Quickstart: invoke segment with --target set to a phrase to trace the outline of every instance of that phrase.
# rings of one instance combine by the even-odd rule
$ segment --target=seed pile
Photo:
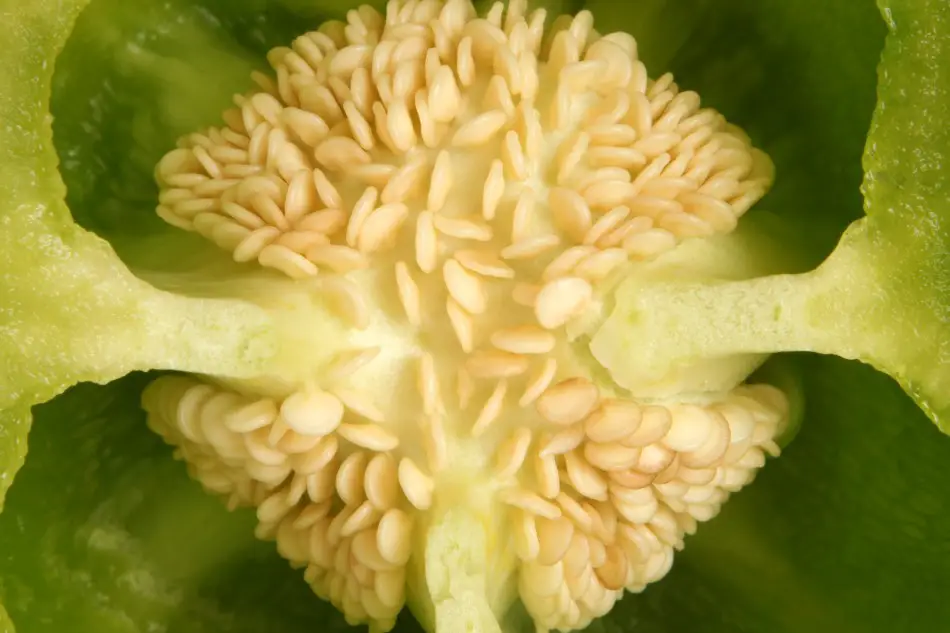
[[[573,630],[586,628],[593,619],[607,614],[625,591],[636,593],[665,576],[672,566],[674,551],[683,549],[685,536],[695,533],[698,523],[714,518],[731,493],[750,483],[768,455],[779,456],[780,449],[774,440],[788,415],[784,394],[766,385],[743,386],[717,402],[706,404],[639,405],[629,400],[604,399],[583,418],[557,432],[546,434],[529,456],[527,484],[506,500],[521,509],[514,519],[518,554],[522,562],[519,587],[521,599],[542,630]]]
[[[545,31],[545,9],[526,14],[524,0],[495,4],[485,18],[478,18],[469,0],[389,2],[385,17],[367,6],[349,12],[347,23],[331,22],[268,55],[277,79],[254,75],[262,90],[235,98],[237,107],[225,113],[226,126],[188,135],[158,164],[157,177],[162,188],[158,215],[173,225],[202,234],[232,252],[236,261],[256,261],[298,278],[324,270],[341,273],[367,265],[367,256],[396,246],[406,226],[415,225],[415,260],[422,273],[433,273],[441,255],[461,241],[499,244],[492,252],[509,262],[579,247],[560,267],[569,272],[583,263],[588,276],[599,276],[630,259],[644,260],[671,248],[681,239],[728,231],[772,183],[770,159],[751,147],[746,136],[712,109],[701,109],[698,94],[680,90],[669,74],[650,81],[632,38],[620,33],[599,37],[588,12],[557,20]],[[511,274],[496,262],[493,275]]]
[[[785,397],[765,384],[745,386],[709,404],[640,405],[630,400],[599,397],[592,383],[574,378],[548,389],[536,404],[548,427],[542,430],[529,412],[505,422],[511,434],[485,451],[495,457],[487,479],[472,484],[497,491],[498,512],[511,512],[511,538],[520,561],[519,590],[523,603],[542,629],[579,630],[610,610],[625,590],[637,593],[669,572],[676,551],[699,522],[713,518],[731,493],[750,483],[768,455],[780,454],[774,439],[788,415]],[[312,387],[279,401],[240,394],[191,378],[171,375],[154,381],[142,396],[151,429],[176,448],[175,455],[209,492],[227,497],[229,508],[256,507],[259,539],[275,539],[279,553],[296,567],[305,568],[305,577],[317,595],[332,602],[353,625],[370,621],[375,630],[390,631],[405,600],[406,566],[410,559],[415,515],[430,509],[439,486],[431,468],[444,468],[445,434],[428,428],[403,439],[406,429],[386,427],[377,412],[345,405],[344,398]],[[431,463],[421,466],[401,448],[405,441],[426,445]],[[593,397],[582,401],[575,389],[591,390]]]
[[[598,35],[589,11],[548,21],[543,8],[528,13],[525,1],[497,2],[480,18],[469,0],[390,1],[384,15],[364,6],[268,54],[275,76],[254,75],[258,90],[236,97],[223,126],[186,136],[158,165],[159,215],[174,226],[203,235],[234,256],[297,279],[317,278],[321,295],[360,340],[326,342],[347,349],[324,382],[271,398],[239,393],[189,377],[161,377],[143,396],[150,422],[209,491],[228,497],[230,506],[257,508],[260,538],[275,538],[281,555],[302,568],[317,594],[332,601],[350,621],[389,631],[403,603],[413,527],[439,497],[439,473],[477,452],[483,476],[471,485],[491,491],[499,512],[511,513],[521,598],[541,629],[578,629],[607,612],[624,591],[639,591],[668,572],[675,549],[765,462],[788,415],[784,395],[769,386],[746,386],[697,404],[636,402],[599,380],[566,332],[599,306],[625,272],[689,239],[729,232],[772,183],[772,163],[744,134],[666,75],[651,81],[628,34]],[[399,325],[411,354],[400,367],[416,388],[410,400],[378,397],[379,387],[360,373],[378,360],[389,339],[372,340],[378,321]]]
[[[258,523],[256,537],[276,540],[278,552],[294,566],[305,569],[305,578],[319,597],[331,601],[354,626],[371,620],[379,630],[390,631],[405,602],[406,572],[413,527],[412,510],[426,510],[432,501],[433,481],[410,457],[398,457],[399,437],[372,422],[355,423],[344,419],[344,404],[338,396],[316,389],[299,392],[279,402],[269,398],[254,399],[185,376],[164,377],[149,385],[142,397],[151,429],[175,447],[175,457],[186,462],[189,474],[210,492],[226,497],[229,508],[256,507]]]

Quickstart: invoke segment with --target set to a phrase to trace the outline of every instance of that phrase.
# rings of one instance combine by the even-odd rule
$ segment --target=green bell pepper
[[[621,294],[590,349],[612,372],[650,376],[693,359],[779,352],[761,371],[793,396],[803,426],[781,456],[689,541],[669,576],[640,595],[628,596],[588,631],[856,632],[938,630],[950,620],[941,580],[949,574],[950,493],[942,480],[950,457],[947,358],[950,291],[946,270],[950,181],[943,164],[950,140],[950,4],[935,0],[740,0],[642,0],[636,3],[591,0],[585,3],[548,3],[554,13],[589,8],[599,23],[636,35],[642,57],[654,73],[668,70],[745,130],[775,160],[777,177],[773,191],[744,219],[734,244],[762,276],[715,283],[637,283]],[[0,631],[74,633],[350,630],[340,613],[314,595],[269,546],[254,539],[252,513],[229,513],[191,482],[160,439],[146,429],[139,396],[155,370],[249,379],[290,362],[280,315],[261,306],[234,266],[194,235],[184,235],[155,218],[154,166],[179,136],[211,123],[252,71],[265,69],[265,51],[351,8],[350,4],[295,0],[142,0],[0,0],[0,481]],[[635,352],[658,331],[663,344],[646,354]],[[420,630],[406,611],[395,630]],[[719,323],[716,337],[695,336],[711,322]]]

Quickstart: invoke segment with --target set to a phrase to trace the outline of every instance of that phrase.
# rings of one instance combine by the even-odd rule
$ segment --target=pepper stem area
[[[887,300],[878,271],[870,255],[863,222],[857,222],[847,233],[836,250],[819,267],[806,273],[774,275],[736,281],[709,281],[697,282],[628,280],[619,290],[614,308],[591,338],[590,350],[622,386],[647,396],[663,397],[668,390],[706,392],[729,387],[728,381],[740,378],[771,354],[783,352],[814,352],[867,362],[896,375],[894,361],[901,357],[889,334]],[[719,368],[716,385],[693,378],[709,374],[703,368],[714,362]]]
[[[259,375],[275,354],[278,342],[273,334],[272,318],[266,311],[248,302],[234,299],[200,298],[185,297],[166,293],[155,293],[141,302],[143,313],[162,316],[147,320],[144,328],[145,340],[138,342],[142,359],[139,363],[142,367],[168,369],[233,377],[247,378]]]
[[[500,615],[511,604],[497,604],[491,595],[501,595],[489,585],[497,580],[492,568],[490,535],[486,533],[484,522],[477,516],[462,507],[445,508],[426,530],[424,555],[425,587],[429,594],[428,613],[418,613],[417,617],[435,623],[431,630],[439,632],[501,633]]]

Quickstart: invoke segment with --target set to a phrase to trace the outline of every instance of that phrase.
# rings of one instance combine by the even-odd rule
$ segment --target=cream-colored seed
[[[281,233],[279,229],[271,226],[265,226],[255,230],[243,240],[235,249],[233,255],[234,260],[238,262],[247,262],[257,258],[264,248],[279,237]]]
[[[361,182],[379,189],[383,188],[393,177],[397,170],[395,166],[386,164],[375,163],[355,167],[352,171],[353,176]]]
[[[575,267],[573,274],[594,282],[600,281],[608,277],[628,261],[627,253],[621,248],[608,248],[588,256]]]
[[[514,180],[521,181],[525,180],[528,176],[528,165],[517,132],[511,130],[506,134],[502,150],[503,156],[510,175]]]
[[[355,248],[364,223],[375,207],[378,199],[378,190],[374,187],[368,187],[354,204],[346,227],[346,244]]]
[[[201,444],[205,441],[200,432],[199,422],[205,405],[215,395],[216,391],[211,385],[183,381],[183,385],[178,389],[173,390],[168,388],[168,383],[157,383],[168,389],[167,397],[172,398],[178,397],[177,403],[169,403],[169,411],[164,415],[175,422],[180,430],[189,441]]]
[[[308,476],[317,473],[333,460],[337,454],[339,446],[339,441],[335,435],[327,435],[322,438],[319,443],[304,453],[293,458],[294,469],[297,473]]]
[[[536,522],[533,513],[526,511],[517,512],[516,526],[514,536],[518,555],[521,560],[526,561],[534,560],[538,556],[540,549],[540,543],[537,531]]]
[[[429,415],[436,413],[440,407],[440,389],[438,376],[434,357],[429,353],[425,353],[420,357],[419,364],[418,388],[421,395],[423,411]]]
[[[641,412],[639,405],[634,402],[614,399],[602,401],[601,406],[585,420],[585,428],[587,436],[594,442],[609,443],[618,441],[636,431],[640,424]]]
[[[376,347],[368,347],[345,350],[336,355],[327,376],[333,381],[337,382],[349,377],[379,356],[382,348]]]
[[[231,413],[225,419],[225,426],[234,433],[248,433],[270,425],[276,418],[279,412],[276,403],[270,399],[261,399]]]
[[[577,315],[588,306],[593,297],[593,288],[587,280],[577,277],[563,277],[549,282],[543,286],[538,295],[535,305],[535,314],[538,321],[542,326],[548,329],[558,328]]]
[[[550,388],[539,398],[536,406],[539,412],[545,419],[554,424],[562,426],[568,426],[581,421],[591,413],[597,404],[599,397],[599,392],[596,386],[588,380],[581,378],[570,378],[559,383]]]
[[[471,316],[453,299],[449,298],[446,305],[446,310],[450,320],[452,327],[460,346],[464,352],[469,353],[473,350],[474,344],[474,322]]]
[[[391,569],[393,565],[384,559],[380,553],[376,542],[377,538],[377,531],[369,528],[356,534],[353,538],[350,545],[351,554],[357,563],[375,572]]]
[[[554,519],[538,518],[537,523],[537,529],[540,546],[537,562],[542,565],[551,566],[563,559],[572,541],[574,530],[572,522],[564,516]]]
[[[320,469],[306,476],[308,498],[315,503],[320,503],[330,499],[335,489],[335,475],[330,469]]]
[[[510,239],[512,243],[524,242],[531,239],[530,233],[535,216],[536,193],[529,187],[525,187],[521,191],[518,197],[513,210],[511,224]],[[560,242],[557,240],[553,242],[554,247]]]
[[[287,456],[284,452],[271,447],[267,439],[269,431],[263,428],[261,433],[252,433],[245,436],[244,441],[247,452],[253,459],[262,464],[268,466],[279,466],[285,464],[287,460]]]
[[[560,277],[570,275],[574,268],[583,260],[590,255],[597,253],[597,249],[592,246],[587,246],[579,245],[566,249],[553,259],[544,270],[541,277],[543,281],[551,281]]]
[[[220,165],[211,157],[206,149],[200,146],[192,148],[195,157],[208,175],[213,178],[220,178],[222,175]]]
[[[624,222],[618,227],[605,234],[597,240],[596,245],[601,248],[611,248],[623,245],[628,238],[653,228],[654,224],[653,219],[648,217],[640,216],[628,220]]]
[[[312,173],[315,187],[319,198],[326,208],[335,209],[343,208],[343,201],[339,192],[335,186],[321,169],[314,169]]]
[[[727,422],[731,439],[733,443],[739,443],[743,442],[752,436],[755,428],[755,421],[752,413],[746,408],[735,402],[727,402],[716,405],[715,409],[724,417]]]
[[[522,586],[529,590],[522,592],[530,596],[536,596],[544,598],[555,596],[552,606],[559,611],[560,607],[556,597],[560,592],[563,579],[563,567],[559,562],[552,566],[544,566],[531,564],[524,567],[521,579]]]
[[[627,447],[615,443],[603,444],[590,442],[584,446],[584,457],[592,465],[606,472],[631,469],[638,465],[641,455],[641,449]]]
[[[444,206],[453,182],[451,155],[448,150],[443,150],[438,153],[431,175],[431,181],[427,199],[427,208],[432,211],[440,211]]]
[[[258,256],[259,263],[263,266],[277,269],[294,279],[304,279],[314,276],[318,273],[317,267],[311,262],[291,249],[279,244],[270,244],[262,249]]]
[[[593,224],[591,210],[584,198],[573,189],[561,188],[553,188],[550,193],[548,202],[553,219],[560,229],[576,242],[582,242]]]
[[[156,209],[156,213],[160,219],[161,219],[172,226],[186,231],[190,231],[194,230],[193,223],[188,219],[180,216],[167,206],[163,205],[159,205]]]
[[[433,222],[436,230],[445,235],[454,238],[462,240],[472,240],[482,242],[490,241],[492,237],[492,231],[491,227],[476,220],[464,218],[452,218],[439,214],[433,216]]]
[[[486,350],[477,352],[469,357],[465,364],[467,370],[474,378],[491,379],[512,378],[523,374],[528,370],[530,363],[529,359],[524,356],[500,351]]]
[[[473,147],[486,143],[501,130],[507,121],[506,113],[498,109],[480,114],[459,127],[453,136],[451,142],[453,146],[461,148]]]
[[[389,136],[392,141],[393,149],[399,152],[406,152],[416,143],[416,134],[410,114],[404,102],[395,100],[389,104],[386,120],[386,130]]]
[[[337,430],[340,436],[353,444],[370,450],[383,452],[395,449],[399,444],[399,438],[378,424],[362,424],[342,423]]]
[[[450,66],[441,66],[435,73],[429,92],[428,106],[433,119],[441,123],[447,123],[455,117],[460,105],[461,96]]]
[[[555,358],[550,357],[545,360],[543,364],[529,379],[528,384],[519,401],[519,406],[524,407],[531,405],[543,394],[553,380],[557,370],[557,362]]]
[[[365,495],[380,511],[386,511],[396,505],[399,493],[397,477],[397,463],[391,455],[384,453],[378,453],[371,459],[366,468],[364,478]]]
[[[328,244],[330,240],[324,234],[313,231],[291,231],[285,233],[272,244],[272,246],[281,246],[291,251],[298,257],[300,257],[316,246]],[[264,266],[262,258],[265,252],[272,249],[268,246],[262,252],[258,259]],[[306,265],[314,270],[317,270],[310,261]],[[214,239],[220,228],[214,231],[212,236]]]
[[[491,251],[467,250],[461,250],[455,252],[455,257],[463,267],[471,271],[487,277],[492,277],[500,279],[512,279],[515,275],[515,271]]]
[[[296,228],[300,230],[313,231],[329,235],[333,234],[346,225],[346,217],[343,211],[339,209],[324,209],[306,215],[296,223]]]
[[[225,218],[212,212],[198,212],[192,219],[192,226],[198,233],[208,238],[212,238],[216,229],[221,226],[231,223]],[[205,201],[201,200],[182,203],[176,206],[175,212],[182,216],[190,214],[190,210],[184,208],[191,203],[199,203],[195,206],[203,207]]]
[[[393,245],[398,236],[399,228],[408,216],[409,212],[405,204],[399,203],[390,203],[379,207],[368,215],[361,225],[357,239],[357,247],[364,254],[374,252]]]
[[[503,162],[499,159],[495,159],[491,164],[484,186],[482,196],[482,205],[481,209],[483,218],[490,221],[494,219],[496,215],[499,203],[505,191],[504,170]]]
[[[438,259],[438,240],[431,211],[424,211],[417,217],[415,244],[415,256],[418,267],[425,273],[430,273],[436,268]]]
[[[309,504],[304,508],[293,522],[294,527],[301,530],[305,530],[312,527],[326,517],[331,508],[331,503],[328,501],[318,504]]]
[[[352,138],[341,136],[331,136],[320,143],[314,151],[317,162],[326,168],[332,171],[344,170],[362,164],[368,164],[371,160],[370,155]]]
[[[556,342],[556,337],[550,332],[533,325],[527,325],[506,329],[496,330],[491,336],[492,345],[501,350],[517,354],[535,354],[539,355],[546,354],[554,349]]]
[[[407,265],[403,262],[398,262],[395,267],[396,275],[396,284],[401,304],[410,324],[416,327],[420,326],[422,322],[422,313],[421,296],[419,288],[413,279]]]
[[[444,419],[439,412],[428,417],[421,425],[421,429],[424,435],[423,442],[429,467],[434,474],[438,474],[446,467],[448,456],[448,439],[445,428]]]
[[[600,148],[594,148],[588,152],[591,138],[587,132],[582,131],[576,135],[571,143],[566,143],[561,146],[560,151],[557,177],[555,182],[559,185],[564,185],[568,183],[584,156],[597,151]]]
[[[360,450],[350,454],[340,465],[336,475],[335,485],[337,493],[344,504],[354,508],[364,500],[363,482],[366,462],[366,454]]]
[[[487,309],[487,298],[483,281],[476,275],[468,271],[455,259],[450,259],[443,265],[443,277],[449,293],[454,300],[463,308],[471,314],[481,314]]]
[[[221,210],[228,216],[249,229],[258,229],[264,226],[264,221],[259,216],[242,206],[230,201],[223,201],[221,204]]]
[[[422,159],[415,159],[393,172],[380,195],[381,201],[385,204],[404,202],[414,194],[422,178],[424,163]]]
[[[627,488],[634,490],[644,488],[654,483],[656,478],[655,475],[642,473],[632,471],[613,471],[608,474],[612,481]]]
[[[584,429],[582,425],[574,425],[548,436],[542,444],[540,452],[541,456],[555,456],[564,454],[573,450],[582,444],[585,438]]]
[[[434,487],[434,483],[431,477],[427,475],[409,458],[404,458],[399,462],[398,473],[398,480],[403,493],[412,505],[420,510],[426,510],[431,506]]]
[[[360,252],[347,246],[331,244],[319,244],[309,249],[306,254],[307,259],[320,266],[324,266],[338,273],[345,273],[369,267],[369,260]]]
[[[532,439],[531,431],[526,428],[519,428],[498,448],[495,469],[495,476],[503,480],[514,476],[525,462]]]
[[[702,407],[691,405],[680,405],[670,408],[671,420],[671,425],[663,441],[666,446],[672,450],[679,452],[689,452],[701,448],[709,438],[712,431],[712,421]]]
[[[377,547],[382,557],[391,564],[398,566],[403,566],[408,562],[412,547],[411,535],[412,527],[412,522],[409,516],[403,511],[396,507],[387,511],[380,520],[377,530]]]
[[[507,260],[517,260],[532,259],[559,246],[561,240],[555,235],[540,235],[538,236],[526,238],[509,245],[501,250],[501,256]]]
[[[381,602],[388,606],[395,607],[399,607],[404,600],[405,592],[405,571],[402,567],[397,569],[378,572],[375,576],[374,583],[374,589]]]
[[[306,435],[325,435],[337,429],[342,419],[344,411],[343,406],[339,399],[329,393],[315,390],[298,392],[290,396],[281,404],[280,411],[281,417],[288,426],[296,432]]]
[[[627,567],[628,563],[627,558],[621,549],[615,546],[610,546],[606,548],[606,560],[604,564],[596,568],[595,572],[602,585],[607,589],[613,591],[619,590],[623,588],[627,575]]]
[[[274,494],[266,499],[257,509],[257,518],[262,523],[275,523],[279,521],[289,512],[290,508],[283,496],[279,494]]]
[[[640,425],[634,431],[620,440],[622,444],[632,447],[640,447],[660,441],[668,432],[672,421],[669,411],[664,407],[657,405],[648,405],[641,409]]]
[[[340,528],[340,535],[344,538],[350,537],[370,527],[375,523],[379,516],[378,510],[368,501],[364,501],[347,518]],[[354,575],[359,572],[358,568],[353,569]]]
[[[551,519],[555,519],[561,516],[561,512],[558,506],[543,498],[531,491],[523,488],[514,488],[501,493],[501,498],[503,502],[541,517]]]
[[[507,382],[501,380],[493,390],[483,406],[472,428],[471,433],[473,437],[480,437],[497,419],[501,413],[508,388]]]
[[[636,465],[636,469],[645,473],[660,473],[670,466],[674,459],[675,455],[673,452],[666,448],[657,444],[652,444],[642,448]]]
[[[555,499],[560,492],[560,477],[555,457],[551,455],[541,455],[539,454],[534,456],[534,473],[538,486],[538,492],[544,497],[550,499]]]
[[[364,150],[372,150],[375,144],[372,128],[354,102],[348,100],[343,106],[350,129],[353,136]]]
[[[575,450],[564,455],[567,477],[574,489],[587,498],[598,500],[607,500],[608,483],[604,476],[591,466],[582,455]]]

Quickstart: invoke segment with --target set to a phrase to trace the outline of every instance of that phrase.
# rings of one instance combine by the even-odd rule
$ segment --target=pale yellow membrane
[[[731,493],[751,482],[787,421],[787,400],[774,388],[757,384],[686,401],[639,402],[603,378],[571,336],[631,270],[689,240],[728,232],[772,184],[772,163],[743,134],[666,75],[652,81],[627,34],[599,35],[588,12],[560,20],[546,33],[544,10],[528,11],[524,1],[498,2],[481,18],[468,0],[391,1],[383,15],[365,6],[268,54],[275,75],[255,77],[260,91],[237,96],[223,127],[189,135],[157,165],[161,218],[183,229],[198,232],[235,257],[308,284],[352,333],[349,339],[325,342],[340,358],[318,376],[281,378],[282,391],[240,390],[189,377],[161,377],[143,395],[149,421],[206,489],[258,514],[258,537],[276,540],[278,551],[352,622],[387,632],[414,591],[413,569],[425,569],[419,542],[435,508],[468,503],[490,526],[491,564],[513,569],[513,584],[540,631],[581,629],[610,610],[625,592],[638,592],[664,576],[697,523],[714,517]],[[488,600],[499,619],[510,600]]]

